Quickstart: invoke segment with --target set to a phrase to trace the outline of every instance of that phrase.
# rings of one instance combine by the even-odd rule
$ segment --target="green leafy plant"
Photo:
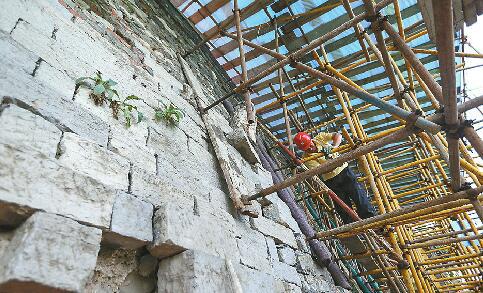
[[[102,74],[98,71],[94,77],[81,77],[76,80],[76,89],[80,86],[85,86],[93,91],[88,96],[93,100],[95,105],[101,106],[105,103],[109,103],[114,118],[119,120],[119,112],[121,111],[124,117],[126,127],[130,127],[132,124],[133,111],[137,111],[137,123],[141,122],[144,116],[142,112],[138,111],[138,107],[130,103],[130,101],[141,100],[140,98],[134,95],[131,95],[121,100],[117,91],[117,90],[113,88],[118,83],[111,79],[103,80]]]
[[[121,101],[113,100],[110,104],[115,103],[115,107],[111,106],[113,110],[113,115],[115,119],[118,119],[119,111],[121,111],[124,117],[126,125],[126,127],[130,127],[132,123],[132,117],[134,116],[133,112],[135,112],[132,110],[135,110],[137,114],[137,120],[136,124],[142,121],[144,117],[143,113],[138,110],[137,106],[136,106],[128,102],[130,101],[137,100],[141,100],[140,98],[134,95],[130,95],[123,100]]]
[[[163,120],[172,125],[177,125],[181,121],[184,116],[184,115],[183,111],[176,107],[174,104],[170,103],[171,104],[163,109],[159,108],[155,109],[155,115],[154,117],[155,121],[159,122],[159,121]]]
[[[95,105],[99,106],[103,105],[107,101],[112,101],[115,97],[119,98],[117,91],[112,88],[118,84],[113,79],[103,80],[102,78],[102,74],[98,71],[94,77],[81,77],[76,80],[76,87],[84,86],[92,90],[90,97],[94,100]]]

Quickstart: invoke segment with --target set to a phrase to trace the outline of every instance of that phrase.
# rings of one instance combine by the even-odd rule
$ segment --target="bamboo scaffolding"
[[[241,84],[234,89],[231,94],[238,93],[245,91],[249,87],[260,80],[276,70],[284,66],[289,64],[312,51],[328,40],[329,40],[353,26],[354,24],[359,22],[366,18],[366,13],[359,15],[335,29],[320,37],[313,41],[305,47],[298,50],[294,52],[287,56],[281,57],[280,61],[266,69],[257,75],[251,78],[242,84]],[[391,0],[383,0],[376,5],[376,10],[378,11],[382,9],[386,6],[390,4]],[[233,34],[227,33],[229,32],[220,31],[221,35],[233,38]],[[252,42],[245,41],[246,45],[247,44]]]
[[[321,156],[315,155],[302,160],[292,151],[291,124],[298,130],[313,133],[323,128],[339,127],[346,142],[335,149],[341,156],[324,162],[312,170],[299,166],[289,178],[254,194],[243,195],[243,204],[294,185],[305,192],[299,201],[308,213],[307,200],[314,201],[315,220],[323,222],[332,229],[318,232],[314,237],[325,240],[362,235],[366,248],[364,253],[337,257],[343,262],[372,258],[379,268],[363,272],[358,275],[383,274],[377,281],[393,292],[442,292],[452,290],[474,290],[482,284],[479,271],[483,260],[483,235],[470,215],[474,212],[483,220],[482,194],[483,173],[475,155],[482,158],[483,142],[469,121],[462,120],[463,113],[483,104],[483,95],[456,105],[456,73],[464,66],[464,60],[457,65],[454,57],[483,58],[483,54],[455,52],[451,0],[432,1],[435,24],[436,50],[430,41],[412,49],[408,43],[427,34],[422,19],[405,28],[402,17],[407,17],[400,7],[398,0],[384,0],[376,4],[371,0],[363,0],[364,6],[352,9],[350,0],[342,0],[295,15],[289,0],[278,4],[287,8],[287,15],[273,16],[266,2],[250,4],[242,17],[235,0],[233,16],[218,24],[209,10],[204,11],[215,22],[215,27],[209,30],[203,43],[219,34],[232,40],[220,50],[215,49],[215,56],[225,58],[229,70],[241,65],[242,73],[234,78],[241,81],[235,89],[201,110],[207,111],[235,94],[243,96],[248,111],[249,92],[259,93],[268,88],[273,92],[254,99],[256,105],[269,101],[266,105],[257,108],[257,113],[264,116],[278,138],[288,138],[288,147],[275,137],[268,128],[260,124],[261,128],[290,159],[297,166]],[[358,180],[366,185],[379,214],[371,218],[360,220],[355,212],[332,193],[327,197],[328,190],[316,175],[328,172],[352,159],[363,174]],[[349,20],[338,24],[321,35],[306,31],[301,25],[338,6],[342,6]],[[354,29],[352,37],[359,51],[330,63],[324,45],[332,52],[348,38],[333,39],[348,29]],[[328,225],[328,219],[338,219],[334,213],[333,202],[340,204],[358,221],[340,226]],[[239,21],[255,13],[252,7],[265,11],[270,21],[242,29]],[[265,54],[275,59],[257,67],[248,74],[246,63],[259,55]],[[260,46],[254,39],[258,33],[265,34],[274,30],[273,41]],[[384,73],[374,77],[357,79],[363,71],[383,67]],[[390,4],[394,5],[394,15],[385,18],[379,11]],[[365,119],[386,113],[382,127]],[[224,55],[238,47],[239,58],[228,61]],[[439,71],[425,67],[425,63],[435,61],[438,56]],[[389,81],[375,87],[366,85],[387,77]],[[390,89],[394,93],[378,99],[377,94]],[[385,240],[375,235],[374,228],[383,230]],[[290,54],[280,54],[281,40]],[[361,20],[371,22],[371,28],[363,29]],[[290,30],[298,29],[302,35],[292,36]],[[316,124],[314,117],[323,113],[323,119]],[[470,184],[477,187],[466,190],[459,189]],[[465,146],[461,137],[465,137],[471,146]],[[438,133],[443,125],[446,137]],[[331,249],[335,252],[334,241],[329,241]],[[462,230],[452,229],[456,222]],[[424,112],[437,111],[429,117]],[[245,54],[244,46],[253,49]],[[298,45],[299,50],[291,44],[292,40]],[[425,54],[421,60],[415,54]],[[373,105],[380,109],[371,112]],[[227,27],[236,28],[228,33]],[[471,246],[462,245],[467,240]],[[279,84],[277,91],[272,84]],[[376,42],[370,37],[373,32]],[[436,81],[441,76],[441,85]],[[389,22],[396,23],[397,29]]]
[[[432,208],[432,210],[437,210],[439,205],[461,200],[469,199],[473,197],[476,197],[483,192],[483,187],[477,187],[479,188],[465,190],[443,197],[435,199],[408,207],[402,208],[392,212],[379,215],[353,223],[348,224],[334,229],[320,232],[315,236],[318,238],[326,237],[335,235],[346,232],[353,231],[358,228],[377,226],[375,223],[381,226],[380,222],[385,221],[394,217],[403,215],[422,209],[428,208]]]
[[[441,70],[442,88],[442,95],[444,104],[445,122],[448,130],[447,134],[450,172],[453,190],[459,190],[461,186],[460,166],[458,141],[459,139],[456,132],[459,126],[459,120],[457,108],[456,93],[456,89],[455,54],[454,43],[452,0],[438,0],[438,2],[433,0],[433,11],[435,22],[435,28],[436,42],[439,52],[438,57]]]
[[[240,10],[238,6],[238,0],[234,0],[233,4],[234,6],[233,10],[236,29],[237,35],[236,33],[241,62],[242,76],[242,84],[247,83],[248,77],[247,73],[247,69],[245,61],[245,56],[243,38],[241,30],[240,17]],[[252,103],[250,98],[250,94],[248,90],[242,92],[244,99],[247,115],[247,120],[249,124],[255,123],[255,114]]]
[[[470,228],[462,230],[449,232],[442,234],[438,234],[434,235],[416,239],[410,242],[410,244],[418,243],[431,240],[453,236],[464,233],[470,232],[473,230]],[[479,227],[476,229],[480,230],[483,229],[483,227]]]

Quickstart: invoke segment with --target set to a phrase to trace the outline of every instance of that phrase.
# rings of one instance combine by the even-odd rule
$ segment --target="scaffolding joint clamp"
[[[353,143],[352,149],[356,149],[358,147],[362,145],[362,140],[358,138],[354,138],[356,139],[353,139],[354,145]]]
[[[416,110],[410,114],[409,114],[407,118],[405,119],[407,123],[406,122],[406,127],[413,127],[418,119],[422,114],[422,113],[419,109],[417,110]]]
[[[404,260],[402,260],[397,263],[397,267],[399,270],[408,269],[410,268],[408,267],[410,267],[408,262]]]
[[[387,17],[385,16],[381,16],[383,15],[379,12],[375,13],[377,14],[367,16],[365,19],[367,22],[371,22],[371,23],[376,21],[380,21],[384,20],[384,17],[386,21],[387,19]]]
[[[293,67],[295,67],[297,64],[299,60],[299,58],[293,55],[289,55],[291,56],[288,56],[290,66]]]
[[[406,93],[407,94],[408,94],[412,91],[414,90],[411,86],[407,85],[405,86],[404,87],[402,91],[401,90],[401,95]]]
[[[356,33],[356,38],[360,41],[362,41],[364,38],[363,34],[367,31],[364,29],[363,31]]]
[[[473,126],[474,120],[464,120],[461,122],[461,126],[464,128],[466,128],[471,127],[469,128],[474,128]]]
[[[463,132],[465,127],[466,127],[464,123],[457,122],[459,123],[451,124],[444,124],[442,127],[445,132],[447,137],[458,139],[459,138],[463,138],[464,134]]]

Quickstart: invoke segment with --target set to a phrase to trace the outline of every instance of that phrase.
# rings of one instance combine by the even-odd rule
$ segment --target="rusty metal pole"
[[[471,109],[476,108],[482,105],[483,103],[483,95],[466,101],[458,106],[458,110],[460,113],[465,112]]]
[[[234,16],[237,34],[237,39],[239,50],[240,58],[242,73],[242,82],[243,84],[247,83],[248,78],[246,65],[245,58],[245,54],[243,46],[243,41],[241,29],[240,18],[240,11],[238,5],[238,0],[234,0]],[[250,94],[246,86],[242,93],[243,94],[247,115],[247,120],[249,124],[255,123],[255,114],[253,105],[250,98]]]

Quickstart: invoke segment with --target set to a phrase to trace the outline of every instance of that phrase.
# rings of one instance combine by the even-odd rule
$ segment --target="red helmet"
[[[305,151],[310,147],[312,140],[310,135],[304,132],[300,132],[296,134],[294,138],[294,142],[297,146],[300,149],[304,151]]]

